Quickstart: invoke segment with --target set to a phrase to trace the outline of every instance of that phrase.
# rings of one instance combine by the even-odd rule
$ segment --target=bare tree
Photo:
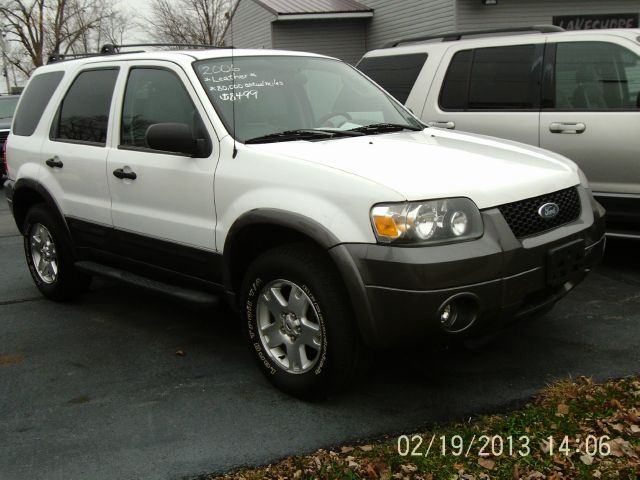
[[[151,12],[147,22],[151,28],[150,35],[154,41],[170,43],[180,43],[222,45],[230,17],[229,12],[236,0],[152,0],[150,7]]]
[[[27,75],[36,67],[43,65],[47,56],[54,53],[69,53],[80,44],[88,33],[97,31],[103,21],[113,13],[112,7],[101,0],[0,0],[0,19],[4,24],[8,43],[16,43],[8,57],[10,62],[18,69]]]

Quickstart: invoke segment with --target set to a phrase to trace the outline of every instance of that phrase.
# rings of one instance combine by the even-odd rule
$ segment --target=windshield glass
[[[195,70],[211,101],[229,131],[233,133],[232,120],[235,111],[235,139],[244,142],[277,133],[314,130],[344,132],[370,125],[387,124],[421,130],[422,125],[381,90],[356,70],[343,62],[325,58],[297,56],[256,56],[252,57],[236,57],[232,63],[230,58],[202,60],[195,63]]]
[[[9,118],[13,117],[17,104],[19,97],[8,97],[4,98],[0,97],[0,118]]]

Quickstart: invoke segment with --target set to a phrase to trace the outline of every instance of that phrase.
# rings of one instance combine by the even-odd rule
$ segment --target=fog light
[[[443,330],[451,334],[458,334],[470,328],[475,322],[477,318],[479,310],[479,301],[476,295],[469,292],[463,292],[452,296],[444,302],[438,311],[438,316]]]
[[[447,327],[451,327],[455,321],[456,313],[455,305],[450,303],[445,305],[441,312],[440,320],[443,326]]]

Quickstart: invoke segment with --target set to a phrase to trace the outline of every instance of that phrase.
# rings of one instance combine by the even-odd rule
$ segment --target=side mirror
[[[198,153],[198,142],[194,139],[190,128],[187,124],[179,123],[160,123],[149,126],[144,137],[149,148],[157,150],[193,156]]]

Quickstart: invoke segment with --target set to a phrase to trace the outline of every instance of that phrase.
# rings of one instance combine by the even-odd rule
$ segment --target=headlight
[[[425,244],[468,240],[481,237],[483,233],[483,223],[479,210],[473,202],[465,197],[418,202],[383,204],[372,207],[371,216],[372,223],[377,240],[382,243]]]

